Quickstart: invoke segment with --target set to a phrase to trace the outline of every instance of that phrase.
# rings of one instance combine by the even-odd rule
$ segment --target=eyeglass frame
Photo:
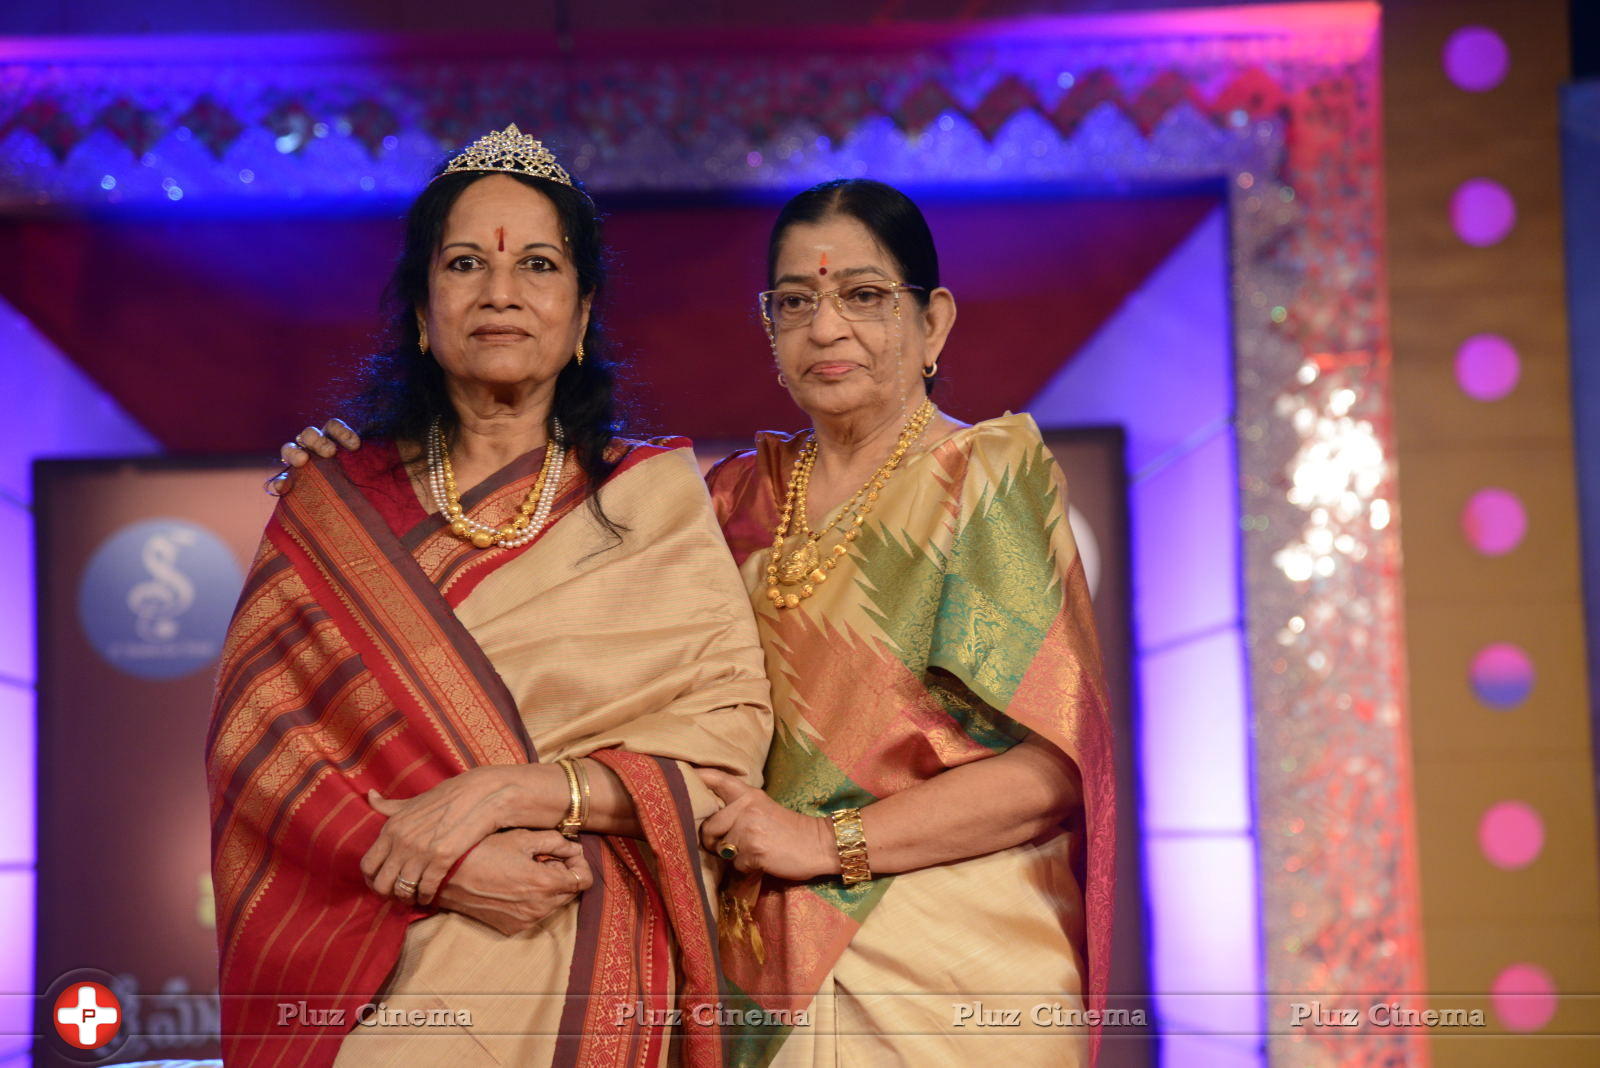
[[[767,311],[767,297],[782,293],[804,294],[811,298],[811,311],[805,322],[795,324],[784,329],[793,329],[810,326],[821,307],[823,297],[832,297],[835,308],[841,318],[849,322],[870,322],[878,320],[850,318],[845,312],[841,292],[871,285],[877,285],[889,289],[893,295],[897,316],[900,290],[926,292],[926,287],[884,279],[861,279],[829,290],[813,291],[798,289],[760,291],[757,295],[758,308],[769,335],[776,335],[778,327]]]

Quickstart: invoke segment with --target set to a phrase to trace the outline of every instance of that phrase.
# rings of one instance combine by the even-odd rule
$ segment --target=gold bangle
[[[856,808],[849,808],[831,814],[836,846],[840,860],[843,885],[848,886],[871,880],[872,876],[860,810]]]
[[[577,775],[580,784],[581,802],[579,815],[580,825],[586,826],[589,818],[591,794],[589,778],[585,767],[581,759],[572,759],[571,763]]]
[[[568,839],[576,839],[583,826],[584,809],[582,792],[578,772],[572,760],[564,758],[558,761],[566,776],[569,788],[569,807],[566,815],[557,826],[560,833]]]

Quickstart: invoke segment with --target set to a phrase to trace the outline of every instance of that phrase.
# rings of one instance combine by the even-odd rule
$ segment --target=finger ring
[[[573,869],[567,868],[568,873],[574,878],[575,888],[574,893],[578,893],[582,891],[581,879]]]
[[[735,858],[738,852],[737,847],[730,843],[725,842],[718,848],[718,855],[725,860],[731,860]]]
[[[418,882],[407,879],[396,879],[395,886],[404,890],[406,894],[414,897],[418,888]]]

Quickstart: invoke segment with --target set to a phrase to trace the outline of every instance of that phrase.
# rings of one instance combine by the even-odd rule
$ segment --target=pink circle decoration
[[[1468,502],[1461,516],[1462,529],[1469,543],[1482,555],[1500,557],[1519,547],[1527,531],[1527,516],[1519,499],[1512,491],[1496,488],[1480,490]]]
[[[1486,859],[1502,870],[1514,871],[1526,868],[1538,858],[1544,843],[1544,826],[1541,818],[1531,806],[1522,801],[1503,801],[1491,806],[1481,818],[1478,830],[1480,848]]]
[[[1515,708],[1526,699],[1533,685],[1534,671],[1530,658],[1519,646],[1507,643],[1498,643],[1484,647],[1473,659],[1469,674],[1471,686],[1479,700],[1490,707],[1503,710]]]
[[[1509,68],[1509,50],[1500,35],[1493,30],[1482,26],[1467,26],[1455,31],[1446,42],[1443,52],[1443,66],[1450,80],[1460,89],[1471,92],[1482,92],[1495,88],[1504,80]]]
[[[1515,388],[1520,378],[1520,359],[1514,347],[1503,337],[1493,334],[1477,334],[1465,340],[1457,351],[1455,369],[1458,384],[1464,393],[1477,400],[1487,402],[1503,398]]]
[[[1504,186],[1490,179],[1476,178],[1462,183],[1453,196],[1451,203],[1451,218],[1457,234],[1463,242],[1478,247],[1486,247],[1499,243],[1510,233],[1516,222],[1516,210],[1513,198]]]
[[[1523,1032],[1538,1031],[1551,1021],[1557,1008],[1556,987],[1552,978],[1544,968],[1532,963],[1517,963],[1504,968],[1493,982],[1491,988],[1491,1001],[1496,1014],[1508,1030]]]

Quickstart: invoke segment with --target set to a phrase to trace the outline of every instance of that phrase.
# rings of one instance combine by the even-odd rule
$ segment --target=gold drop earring
[[[769,328],[767,332],[770,350],[772,354],[774,366],[776,370],[776,378],[780,387],[787,389],[789,384],[781,368],[775,338]]]

